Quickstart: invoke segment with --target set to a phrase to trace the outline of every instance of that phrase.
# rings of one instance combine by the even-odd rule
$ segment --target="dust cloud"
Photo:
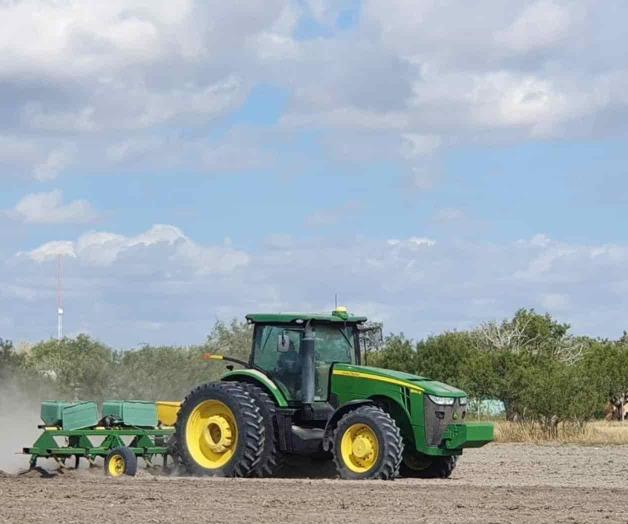
[[[6,382],[3,380],[0,384],[0,470],[9,473],[15,473],[29,468],[29,456],[20,454],[23,447],[27,447],[33,444],[40,432],[36,426],[41,423],[40,419],[39,402],[33,399],[31,395],[20,389],[16,384],[11,381]]]

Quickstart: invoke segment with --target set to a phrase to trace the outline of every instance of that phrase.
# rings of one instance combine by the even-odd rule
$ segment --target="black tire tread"
[[[431,464],[424,469],[416,470],[409,467],[402,463],[401,468],[401,473],[403,477],[414,478],[438,478],[445,479],[450,477],[456,466],[458,456],[443,456],[439,457],[432,457]]]
[[[108,475],[108,466],[110,461],[112,457],[116,455],[120,455],[124,458],[125,462],[125,468],[124,475],[131,476],[135,476],[137,472],[137,466],[138,462],[135,454],[128,446],[122,446],[117,448],[112,449],[106,456],[104,465],[105,471]]]
[[[253,470],[252,475],[260,478],[273,476],[283,465],[284,454],[280,450],[276,417],[276,404],[269,394],[261,387],[255,384],[248,382],[238,382],[245,389],[257,404],[264,422],[265,430],[265,439],[264,448],[260,460]]]
[[[450,477],[457,464],[457,456],[445,456],[443,457],[437,457],[432,463],[429,467],[426,472],[430,476],[427,478],[440,478],[444,479]]]
[[[333,459],[336,465],[337,470],[341,478],[353,479],[358,478],[370,479],[393,480],[398,476],[404,447],[400,429],[390,415],[378,406],[372,405],[365,405],[357,408],[344,415],[339,421],[334,431]],[[366,417],[372,424],[380,429],[384,436],[383,441],[380,445],[383,455],[378,467],[365,475],[357,476],[352,472],[348,472],[344,466],[337,448],[342,434],[353,422],[358,417]]]
[[[247,391],[240,384],[233,382],[216,382],[201,385],[190,392],[186,397],[182,405],[175,425],[176,445],[176,452],[182,464],[188,473],[200,476],[206,475],[217,476],[245,477],[251,475],[261,458],[264,446],[265,434],[263,420],[258,407]],[[243,448],[240,452],[236,452],[236,457],[222,468],[211,470],[198,465],[188,451],[185,442],[185,427],[189,413],[200,401],[213,399],[218,391],[232,398],[238,406],[239,415],[235,412],[239,435],[238,444],[243,443]]]

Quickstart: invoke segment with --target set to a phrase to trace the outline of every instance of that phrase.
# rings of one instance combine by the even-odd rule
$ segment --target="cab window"
[[[267,372],[271,378],[275,381],[288,400],[302,401],[301,390],[302,368],[301,342],[304,335],[303,329],[292,326],[267,325],[256,327],[253,364]],[[315,339],[315,401],[327,401],[329,385],[329,373],[332,364],[337,362],[346,363],[355,363],[354,333],[353,328],[328,324],[313,324]]]
[[[315,379],[315,400],[327,400],[329,391],[330,368],[333,363],[356,363],[355,358],[354,336],[353,329],[348,327],[322,324],[315,327],[315,370],[316,374]]]
[[[300,382],[301,378],[300,351],[302,332],[283,326],[262,326],[255,329],[255,343],[253,364],[267,372],[278,385],[288,400],[300,400]]]

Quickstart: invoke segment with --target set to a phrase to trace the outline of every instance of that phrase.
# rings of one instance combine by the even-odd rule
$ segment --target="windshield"
[[[255,330],[255,343],[253,359],[254,365],[268,372],[289,400],[300,400],[302,380],[302,343],[304,330],[291,325],[258,325]],[[355,363],[354,328],[321,323],[312,325],[315,336],[315,400],[326,400],[328,395],[329,374],[332,363]]]
[[[349,363],[355,363],[354,338],[353,329],[349,327],[329,325],[315,325],[315,338],[316,360],[321,363],[326,363],[330,364],[334,362]]]

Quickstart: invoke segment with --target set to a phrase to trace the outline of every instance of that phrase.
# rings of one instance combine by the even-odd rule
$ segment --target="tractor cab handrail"
[[[233,362],[242,366],[247,369],[254,369],[262,373],[267,376],[270,374],[265,370],[257,366],[253,365],[243,360],[233,357],[222,355],[208,353],[204,353],[201,357],[203,360],[210,361],[226,361]]]

